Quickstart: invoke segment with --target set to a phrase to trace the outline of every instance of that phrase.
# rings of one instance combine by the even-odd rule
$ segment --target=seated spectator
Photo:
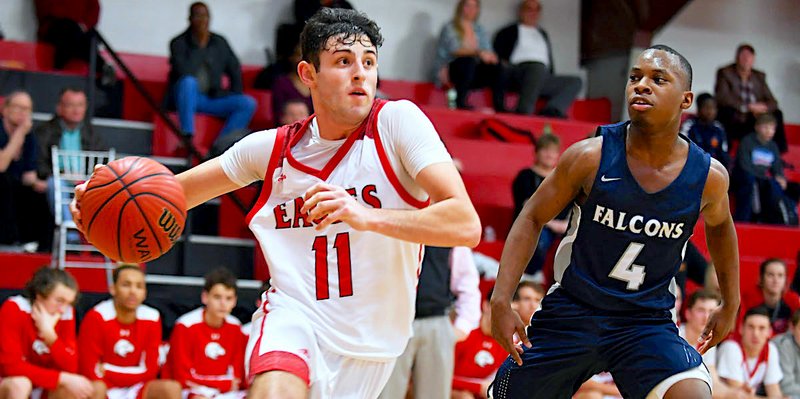
[[[788,290],[787,267],[782,260],[775,258],[769,258],[760,264],[759,273],[758,291],[753,294],[746,294],[742,296],[741,309],[748,309],[761,306],[768,310],[773,334],[779,334],[788,330],[791,317],[794,312],[800,308],[800,299],[795,292]]]
[[[243,87],[240,63],[225,39],[209,30],[210,16],[208,6],[200,1],[190,5],[189,28],[170,42],[170,61],[171,69],[169,75],[168,103],[176,107],[181,128],[185,136],[192,136],[194,132],[194,113],[199,112],[227,119],[218,136],[223,136],[231,132],[245,130],[249,124],[255,110],[256,102],[252,97],[242,94]],[[229,90],[222,88],[222,77],[224,73],[230,80]]]
[[[703,93],[698,96],[696,101],[697,115],[686,120],[681,127],[681,133],[689,138],[728,169],[731,165],[726,132],[724,128],[720,122],[716,120],[717,112],[717,108],[716,101],[712,95],[708,93]]]
[[[37,39],[51,44],[55,47],[54,64],[54,69],[63,69],[72,59],[89,63],[91,48],[91,37],[100,17],[100,5],[98,0],[73,0],[69,1],[57,0],[35,0],[36,15],[38,22]],[[98,53],[96,72],[102,72],[102,83],[107,84],[111,83],[115,78],[114,70]]]
[[[30,134],[32,126],[32,99],[28,93],[21,91],[15,91],[6,96],[0,120],[0,227],[0,244],[9,245],[33,243],[24,247],[28,249],[49,252],[53,233],[53,222],[47,209],[46,191],[47,183],[39,178],[36,174],[38,154],[37,144],[35,136]]]
[[[78,294],[78,287],[73,277],[63,270],[44,267],[35,272],[33,277],[26,284],[21,295],[8,298],[0,309],[0,320],[4,321],[0,333],[0,398],[7,399],[41,397],[45,390],[48,398],[105,398],[105,390],[78,374],[78,355],[76,351],[75,324],[75,312],[72,306]]]
[[[539,96],[549,99],[540,114],[565,118],[568,109],[581,89],[582,83],[579,77],[555,75],[551,45],[548,34],[538,24],[542,6],[538,0],[523,0],[519,7],[519,22],[501,29],[496,35],[494,41],[494,49],[504,67],[508,68],[507,74],[513,90],[518,91],[520,95],[515,112],[521,114],[533,114]]]
[[[162,331],[160,316],[157,310],[143,304],[146,295],[145,276],[143,271],[136,266],[124,265],[116,268],[112,275],[112,284],[109,288],[112,298],[101,302],[95,306],[85,315],[80,327],[78,341],[80,349],[79,356],[79,372],[91,380],[99,382],[107,389],[109,398],[173,399],[181,399],[181,387],[176,381],[156,380],[159,369],[158,362]]]
[[[770,399],[783,399],[779,383],[783,377],[780,365],[780,354],[777,347],[768,340],[772,334],[768,310],[762,307],[757,307],[749,310],[745,314],[741,329],[742,333],[741,340],[730,339],[722,343],[718,348],[717,370],[722,383],[728,388],[750,395],[764,395]]]
[[[439,36],[436,55],[435,69],[439,83],[444,86],[454,86],[456,91],[456,105],[458,109],[472,109],[468,104],[468,95],[470,90],[487,86],[491,86],[493,94],[493,105],[496,112],[504,112],[505,90],[506,80],[496,54],[492,50],[488,34],[477,21],[480,13],[480,0],[459,0],[453,20],[444,25]]]
[[[546,293],[544,288],[541,284],[531,281],[522,281],[517,287],[512,299],[512,307],[519,315],[525,325],[529,325],[533,314],[539,309],[542,301]]]
[[[550,134],[544,134],[536,141],[535,150],[535,160],[533,165],[520,171],[512,182],[512,191],[514,202],[514,217],[517,217],[528,200],[535,192],[546,177],[555,169],[560,153],[560,141],[557,136]],[[525,271],[526,275],[535,275],[541,271],[545,262],[547,253],[555,240],[566,232],[570,207],[566,208],[543,228],[535,251]]]
[[[715,92],[716,100],[719,106],[719,119],[725,127],[728,138],[732,141],[737,142],[754,130],[755,119],[764,114],[772,114],[776,119],[776,134],[775,140],[780,152],[786,152],[788,148],[784,129],[782,112],[778,108],[777,102],[768,86],[764,72],[753,69],[755,58],[755,50],[750,44],[741,44],[737,49],[735,62],[718,70],[716,75]]]
[[[491,307],[489,303],[492,293],[491,290],[482,302],[481,307],[482,312],[478,328],[471,331],[466,339],[456,344],[455,351],[455,363],[452,387],[452,399],[462,399],[486,398],[489,384],[494,380],[495,373],[508,355],[505,351],[491,336]]]
[[[301,60],[300,55],[299,45],[289,61],[295,68],[284,75],[277,76],[272,87],[272,105],[273,117],[275,121],[279,122],[278,126],[289,124],[304,118],[294,119],[297,115],[296,113],[285,118],[286,110],[290,101],[298,100],[305,104],[305,110],[306,116],[310,115],[313,111],[313,105],[310,94],[310,89],[301,81],[296,69],[297,63]],[[299,105],[293,105],[295,113],[299,109]],[[283,122],[287,120],[291,122]]]
[[[800,309],[792,315],[790,330],[774,338],[773,342],[781,354],[780,364],[783,375],[780,384],[781,391],[788,399],[800,399]]]
[[[38,176],[47,181],[48,195],[48,201],[51,211],[54,212],[54,197],[55,189],[53,179],[53,168],[51,152],[51,147],[55,146],[63,150],[78,151],[92,151],[105,150],[106,146],[98,135],[93,130],[90,121],[86,121],[87,99],[85,91],[78,87],[66,87],[61,90],[54,117],[49,121],[37,127],[35,133],[39,146],[38,169]],[[71,215],[65,204],[65,211],[61,213],[65,219],[70,219]],[[71,186],[65,188],[72,191]],[[77,164],[76,168],[83,168]]]
[[[279,125],[287,125],[307,119],[311,114],[305,101],[298,99],[294,99],[286,102],[283,107],[281,115],[281,119],[279,119]]]
[[[734,219],[738,221],[785,224],[781,203],[786,199],[784,191],[787,186],[787,181],[784,175],[783,165],[777,145],[772,139],[775,134],[775,120],[770,114],[762,114],[756,122],[755,132],[745,137],[739,146],[732,174],[732,185],[736,202],[735,206]]]
[[[241,329],[241,323],[230,314],[237,302],[236,285],[236,278],[228,269],[220,268],[206,274],[201,300],[205,306],[192,311],[178,318],[170,340],[170,349],[165,373],[182,384],[185,397],[223,398],[228,399],[244,398],[247,392],[240,390],[245,384],[244,373],[246,338]]]
[[[621,398],[621,395],[613,379],[612,375],[608,372],[604,372],[593,376],[590,379],[583,383],[579,389],[573,397],[573,399],[612,399]]]

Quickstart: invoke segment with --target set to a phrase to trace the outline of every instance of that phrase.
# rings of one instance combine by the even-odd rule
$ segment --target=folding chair
[[[103,255],[103,262],[67,260],[67,252],[100,252],[94,246],[67,239],[72,235],[79,238],[79,233],[69,211],[68,206],[74,197],[74,186],[88,180],[92,175],[95,165],[109,163],[115,159],[115,152],[113,148],[107,151],[79,151],[61,150],[56,146],[52,146],[51,151],[53,170],[55,227],[54,238],[54,250],[52,256],[52,267],[65,268],[102,268],[106,270],[107,278],[110,283],[114,263],[108,258]]]

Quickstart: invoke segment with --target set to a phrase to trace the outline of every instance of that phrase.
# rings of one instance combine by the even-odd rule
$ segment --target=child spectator
[[[788,223],[784,214],[789,211],[797,212],[791,209],[780,209],[787,206],[782,203],[785,199],[784,191],[787,186],[787,181],[784,175],[783,165],[777,145],[773,140],[775,134],[776,120],[769,114],[763,114],[756,119],[755,126],[756,131],[743,138],[739,146],[732,175],[732,186],[736,203],[734,215],[734,219],[738,221],[783,224]]]
[[[765,307],[769,313],[772,330],[775,335],[787,331],[792,313],[800,308],[800,297],[795,293],[787,289],[787,268],[785,262],[776,258],[769,258],[760,264],[759,273],[758,291],[743,295],[741,303],[741,309],[750,309],[759,306]]]
[[[80,349],[79,366],[80,373],[92,380],[100,382],[107,388],[109,398],[181,399],[180,385],[174,381],[155,380],[159,370],[158,361],[162,332],[160,316],[157,310],[142,304],[146,296],[145,276],[143,271],[136,266],[124,265],[115,269],[112,275],[112,284],[109,288],[112,298],[101,302],[92,308],[86,315],[81,325],[78,340]]]
[[[46,391],[49,398],[75,397],[100,399],[105,397],[105,390],[78,374],[78,355],[76,349],[74,304],[78,291],[77,284],[72,276],[62,270],[43,267],[25,285],[22,295],[9,298],[0,309],[0,318],[3,322],[0,332],[0,398],[9,399],[39,397]]]
[[[542,300],[546,293],[544,287],[538,283],[530,281],[521,281],[517,288],[512,299],[512,307],[519,315],[525,325],[530,324],[531,317],[539,308]]]
[[[751,395],[757,394],[764,395],[770,399],[783,399],[779,383],[783,377],[780,365],[780,354],[776,346],[768,340],[772,333],[769,312],[765,307],[757,307],[747,311],[744,317],[741,328],[742,332],[740,340],[728,340],[722,343],[718,350],[717,370],[722,382],[729,388]]]
[[[520,171],[512,183],[512,191],[514,202],[514,213],[516,219],[527,201],[535,192],[544,179],[555,169],[560,153],[560,141],[558,137],[552,134],[544,134],[536,141],[535,150],[535,161],[533,165]],[[542,270],[548,250],[555,240],[567,231],[567,219],[571,208],[566,208],[543,228],[535,251],[525,271],[529,275],[535,275]]]
[[[208,398],[243,399],[247,393],[239,389],[244,385],[244,356],[247,339],[241,328],[241,324],[231,313],[237,302],[236,278],[228,269],[220,268],[206,274],[201,300],[205,306],[194,310],[178,318],[170,340],[170,350],[165,373],[180,382],[184,390],[184,397]]]
[[[682,124],[681,132],[725,166],[729,169],[731,161],[729,153],[727,137],[725,130],[722,124],[716,120],[717,112],[717,106],[715,98],[710,93],[703,93],[698,96],[696,101],[697,107],[697,116],[688,119]]]

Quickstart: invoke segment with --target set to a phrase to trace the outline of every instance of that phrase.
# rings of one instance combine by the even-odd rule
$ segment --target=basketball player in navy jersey
[[[502,255],[500,270],[492,300],[492,334],[511,355],[501,367],[489,392],[491,398],[568,398],[592,375],[605,371],[611,372],[624,398],[711,398],[710,378],[699,354],[724,339],[733,325],[739,304],[737,240],[728,204],[728,176],[724,167],[679,133],[681,112],[692,105],[691,66],[685,58],[670,47],[658,45],[645,49],[632,66],[626,90],[630,121],[599,127],[597,137],[580,142],[565,151],[555,171],[546,178],[514,223]],[[670,312],[674,304],[674,282],[687,242],[702,211],[711,255],[723,294],[723,305],[709,320],[700,342],[688,343],[679,337]],[[541,228],[571,202],[573,207],[568,231],[556,254],[555,271],[556,283],[542,302],[542,308],[534,314],[526,335],[523,322],[510,307],[512,293],[535,247]],[[522,338],[523,346],[513,346],[515,332]]]

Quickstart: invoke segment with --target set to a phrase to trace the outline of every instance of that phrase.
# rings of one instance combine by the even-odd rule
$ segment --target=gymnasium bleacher
[[[405,98],[416,102],[430,118],[452,154],[463,162],[464,181],[485,227],[490,225],[497,233],[498,242],[483,242],[477,250],[498,258],[506,234],[512,222],[511,182],[518,171],[531,163],[534,149],[530,144],[501,142],[481,137],[478,133],[477,125],[488,117],[495,117],[511,125],[539,133],[547,126],[560,137],[564,148],[593,133],[597,125],[611,120],[611,105],[607,99],[579,99],[568,111],[568,120],[506,114],[490,115],[480,112],[447,109],[447,94],[430,83],[392,80],[382,80],[380,90],[393,99]],[[169,254],[147,265],[148,272],[171,277],[161,282],[178,281],[183,276],[201,276],[213,267],[223,263],[244,279],[259,280],[266,276],[266,266],[244,222],[245,213],[235,203],[251,204],[258,191],[253,187],[246,187],[234,193],[235,198],[225,197],[205,205],[192,212],[192,235],[189,243],[181,242]],[[93,124],[108,144],[116,148],[118,153],[152,156],[177,172],[186,168],[186,153],[165,123],[158,119],[127,77],[118,72],[122,87],[122,119],[94,119]],[[44,120],[52,109],[58,89],[65,84],[85,83],[86,66],[76,63],[61,71],[52,70],[53,49],[47,44],[6,41],[0,41],[0,74],[6,75],[4,91],[19,88],[29,90],[33,95],[38,121]],[[758,263],[766,257],[779,257],[787,262],[792,280],[800,247],[800,229],[759,225],[737,224],[742,270],[742,287],[746,290],[754,289]],[[166,57],[120,52],[120,57],[155,99],[160,100],[166,89],[169,65]],[[5,273],[0,281],[0,290],[19,290],[37,268],[51,262],[48,254],[0,253],[0,265],[13,265],[15,273]],[[800,125],[786,124],[786,131],[791,150],[785,155],[787,178],[800,183]],[[194,145],[204,154],[210,147],[222,121],[208,116],[198,115]],[[269,91],[246,89],[259,103],[251,128],[257,130],[273,126]],[[105,273],[96,269],[72,270],[83,291],[101,293],[107,290]],[[488,91],[476,91],[470,102],[480,108],[491,103]],[[251,87],[260,67],[245,65],[243,71],[245,87]],[[692,240],[706,254],[704,229],[699,225]],[[181,251],[183,245],[192,245],[192,251]]]

